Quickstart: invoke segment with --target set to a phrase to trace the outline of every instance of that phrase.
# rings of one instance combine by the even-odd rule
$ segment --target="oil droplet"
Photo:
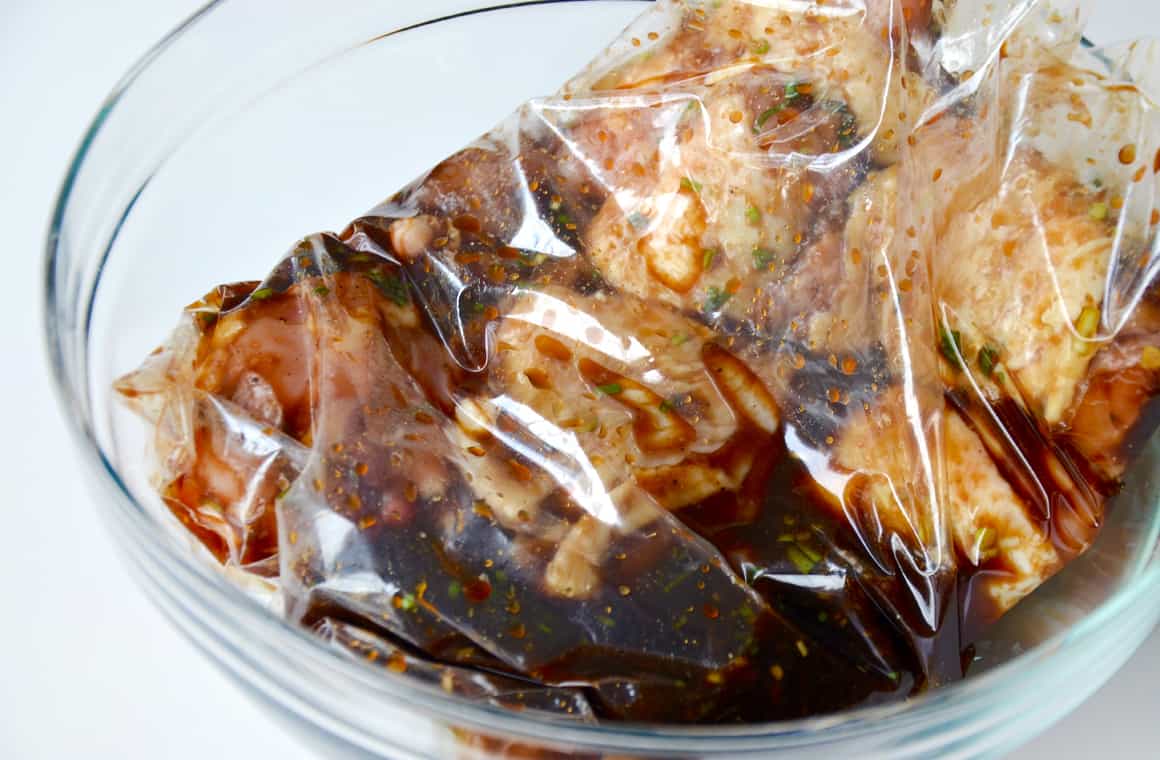
[[[842,360],[841,370],[847,375],[852,374],[857,370],[858,364],[856,359],[852,357],[847,357]]]
[[[1136,149],[1135,145],[1129,144],[1120,148],[1118,155],[1119,161],[1125,165],[1129,165],[1135,162],[1136,158]]]

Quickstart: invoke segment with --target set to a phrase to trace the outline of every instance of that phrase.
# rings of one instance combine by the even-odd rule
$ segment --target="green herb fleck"
[[[674,624],[674,630],[680,630],[687,624],[688,620],[687,615],[681,614],[677,619]]]
[[[403,595],[401,603],[401,609],[408,612],[413,611],[417,606],[417,602],[415,596],[409,592]]]
[[[596,619],[600,624],[606,628],[613,628],[615,625],[615,621],[610,617],[603,615],[597,615]]]
[[[841,117],[838,127],[839,146],[846,149],[852,145],[856,137],[857,119],[846,103],[835,100],[829,100],[822,104],[825,109]]]
[[[498,583],[502,583],[507,581],[508,577],[505,571],[498,569],[495,572],[495,576]]]
[[[800,94],[798,87],[798,83],[795,81],[791,81],[785,85],[785,98],[788,100],[796,99]]]
[[[682,189],[686,189],[699,194],[703,188],[703,184],[689,177],[682,177],[680,184]]]
[[[712,249],[707,249],[703,251],[702,265],[704,270],[708,270],[712,265],[716,256],[716,250]]]
[[[690,570],[685,572],[668,582],[662,589],[662,593],[669,593],[686,580],[694,572]]]
[[[251,293],[250,298],[252,300],[261,301],[270,298],[274,293],[273,288],[265,287],[256,290]]]
[[[961,357],[962,353],[961,342],[961,334],[958,330],[950,331],[944,326],[940,324],[939,333],[939,349],[948,362],[957,370],[962,370]]]
[[[315,287],[313,292],[317,295],[321,297],[327,296],[330,292],[328,287],[324,285],[319,286]]]
[[[753,44],[752,48],[754,53],[758,55],[763,55],[769,52],[770,48],[770,42],[766,39],[762,39]]]
[[[572,218],[566,213],[560,210],[556,215],[556,219],[559,225],[566,226],[573,223]]]
[[[738,613],[741,618],[747,622],[752,623],[756,618],[756,612],[746,603],[741,606],[738,610]]]
[[[766,249],[760,248],[755,248],[752,253],[755,269],[766,269],[776,258],[774,253]]]
[[[387,299],[399,306],[405,306],[410,303],[407,285],[401,278],[393,274],[388,275],[379,270],[371,270],[366,273],[366,277],[370,280]]]
[[[543,623],[538,623],[537,628],[542,632],[551,635],[552,631],[551,627]]]
[[[704,305],[704,311],[709,313],[718,312],[731,297],[731,294],[720,288],[713,286],[708,289],[708,293]]]
[[[674,406],[666,399],[662,400],[658,406],[659,411],[666,414],[674,411]]]
[[[1098,202],[1091,205],[1088,212],[1089,216],[1092,220],[1099,221],[1105,220],[1108,215],[1108,205],[1102,202]]]
[[[597,390],[606,395],[615,395],[621,393],[623,389],[619,383],[613,382],[597,386]]]
[[[828,614],[822,610],[817,617],[819,622],[824,623],[828,621]]]
[[[753,129],[754,133],[760,133],[766,122],[773,116],[787,108],[783,103],[763,111],[757,118]]]
[[[458,599],[462,592],[462,584],[458,581],[454,580],[449,583],[447,590],[448,596],[452,599]]]
[[[649,218],[639,212],[634,212],[628,215],[628,221],[631,226],[637,229],[645,228],[649,222]]]
[[[359,253],[351,256],[350,261],[353,263],[363,263],[371,261],[373,257],[369,254],[365,253]]]
[[[676,346],[684,345],[691,337],[686,333],[681,332],[673,335],[670,340],[671,345]]]
[[[761,212],[755,205],[749,205],[745,212],[747,221],[751,224],[757,225],[761,220]]]
[[[999,360],[999,350],[989,345],[985,345],[979,350],[977,358],[979,366],[985,376],[990,379]]]

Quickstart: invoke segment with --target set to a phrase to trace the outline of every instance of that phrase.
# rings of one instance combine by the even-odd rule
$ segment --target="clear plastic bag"
[[[345,651],[454,686],[459,694],[589,719],[720,722],[784,719],[891,700],[961,677],[973,639],[1092,541],[1128,462],[1153,429],[1160,378],[1160,295],[1154,283],[1160,136],[1149,88],[1153,46],[1101,52],[1083,45],[1076,10],[1036,2],[659,2],[555,97],[530,101],[504,123],[344,229],[305,237],[262,282],[224,286],[190,307],[171,340],[117,387],[157,428],[158,484],[171,511],[224,563],[277,579],[287,613]]]

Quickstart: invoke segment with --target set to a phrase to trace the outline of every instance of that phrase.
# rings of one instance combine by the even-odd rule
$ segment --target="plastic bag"
[[[460,673],[473,699],[519,692],[539,709],[590,718],[722,723],[790,718],[896,699],[959,677],[979,632],[1091,543],[1128,462],[1153,429],[1160,376],[1160,294],[1154,284],[1160,135],[1147,85],[1152,47],[1100,52],[1083,46],[1073,10],[1034,2],[658,2],[556,97],[530,101],[508,120],[343,230],[305,237],[262,282],[224,286],[190,307],[171,341],[117,387],[156,426],[159,482],[166,504],[220,561],[278,579],[288,614],[359,657],[414,658],[418,674]]]

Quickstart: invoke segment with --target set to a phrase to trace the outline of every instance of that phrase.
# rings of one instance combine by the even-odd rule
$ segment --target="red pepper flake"
[[[943,173],[943,169],[939,168],[934,171],[932,178],[932,181],[937,182],[939,181]]]
[[[706,603],[703,607],[703,614],[709,619],[714,620],[718,619],[720,612],[716,606],[710,603]]]
[[[486,578],[481,577],[466,584],[463,589],[465,598],[469,601],[475,603],[481,603],[487,600],[490,596],[492,592],[492,587]]]

